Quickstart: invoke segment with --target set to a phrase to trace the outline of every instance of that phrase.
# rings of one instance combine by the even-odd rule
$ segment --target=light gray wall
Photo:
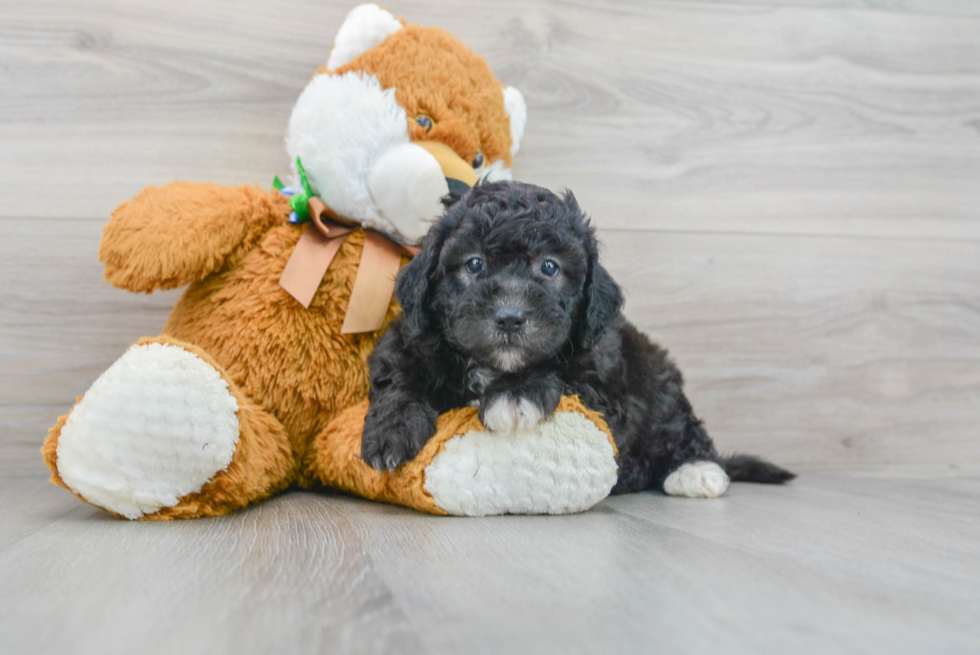
[[[515,170],[520,179],[573,190],[600,227],[608,265],[627,290],[627,315],[673,352],[685,372],[692,400],[722,449],[761,452],[790,465],[980,465],[980,215],[980,7],[976,3],[813,0],[784,8],[773,2],[521,2],[398,1],[392,9],[414,22],[444,26],[485,56],[503,81],[520,87],[529,102],[529,124]],[[179,179],[266,183],[288,169],[281,139],[292,102],[328,49],[350,2],[178,2],[39,1],[3,3],[0,49],[0,450],[3,470],[42,471],[36,452],[47,428],[134,339],[157,333],[177,295],[134,296],[103,284],[96,256],[101,227],[114,206],[147,185]]]

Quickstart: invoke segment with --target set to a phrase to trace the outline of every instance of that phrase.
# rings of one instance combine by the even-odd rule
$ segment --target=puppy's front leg
[[[429,439],[435,434],[438,412],[429,400],[426,389],[432,388],[424,368],[412,356],[415,351],[406,345],[403,333],[404,323],[400,320],[395,322],[377,343],[368,361],[370,372],[369,406],[362,435],[361,458],[375,470],[392,470],[415,457]]]
[[[381,392],[373,391],[362,435],[361,457],[368,465],[377,470],[392,470],[415,457],[429,439],[435,434],[438,412],[428,403],[401,389],[391,388]]]
[[[484,425],[493,432],[508,433],[531,429],[554,414],[561,396],[562,384],[558,376],[552,373],[533,375],[521,380],[510,377],[496,381],[486,390],[480,400],[479,416]]]

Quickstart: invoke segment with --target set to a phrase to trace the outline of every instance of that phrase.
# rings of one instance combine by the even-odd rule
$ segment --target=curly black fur
[[[446,201],[447,210],[423,241],[420,253],[400,273],[395,290],[404,312],[379,341],[370,359],[370,405],[362,439],[362,456],[374,469],[394,468],[413,457],[435,431],[436,416],[452,408],[479,403],[481,420],[496,401],[526,399],[548,417],[555,411],[561,394],[577,394],[586,405],[604,414],[620,452],[620,471],[614,494],[661,487],[665,478],[683,463],[699,460],[717,461],[736,480],[781,483],[795,477],[790,472],[750,456],[720,457],[684,394],[682,376],[665,351],[652,343],[620,314],[623,298],[620,288],[600,264],[594,231],[569,191],[563,197],[529,184],[501,182],[479,185]],[[546,259],[558,263],[559,273],[550,278],[541,267]],[[466,267],[476,257],[484,268],[474,273]]]

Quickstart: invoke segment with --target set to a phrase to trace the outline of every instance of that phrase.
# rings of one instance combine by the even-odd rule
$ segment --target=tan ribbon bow
[[[415,256],[419,249],[393,242],[380,233],[366,229],[366,237],[358,269],[341,332],[345,334],[375,331],[381,327],[392,297],[403,250]],[[318,198],[313,196],[306,205],[313,220],[298,242],[280,278],[280,285],[299,302],[308,308],[331,262],[346,237],[358,228],[358,224],[341,217]],[[436,141],[413,142],[431,154],[439,164],[449,184],[459,183],[465,188],[471,188],[479,178],[471,165],[463,161],[457,153],[447,145]]]
[[[341,332],[343,334],[373,332],[382,326],[394,291],[395,281],[400,265],[403,250],[413,255],[417,252],[416,248],[395,243],[380,233],[366,229],[366,237]],[[279,281],[280,285],[304,307],[308,308],[330,264],[348,235],[359,227],[356,223],[343,219],[318,198],[314,197],[308,201],[311,222],[297,243],[284,269]]]

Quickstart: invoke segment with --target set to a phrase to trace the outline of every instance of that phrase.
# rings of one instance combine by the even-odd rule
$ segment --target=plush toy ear
[[[518,152],[525,128],[527,116],[527,107],[523,96],[520,91],[513,87],[509,86],[503,88],[504,102],[505,109],[509,117],[510,121],[511,141],[512,139],[511,152],[512,157]]]
[[[374,4],[362,4],[350,11],[337,33],[332,50],[327,63],[327,69],[332,71],[348,63],[371,48],[381,43],[391,34],[401,29],[402,23],[389,12]]]

